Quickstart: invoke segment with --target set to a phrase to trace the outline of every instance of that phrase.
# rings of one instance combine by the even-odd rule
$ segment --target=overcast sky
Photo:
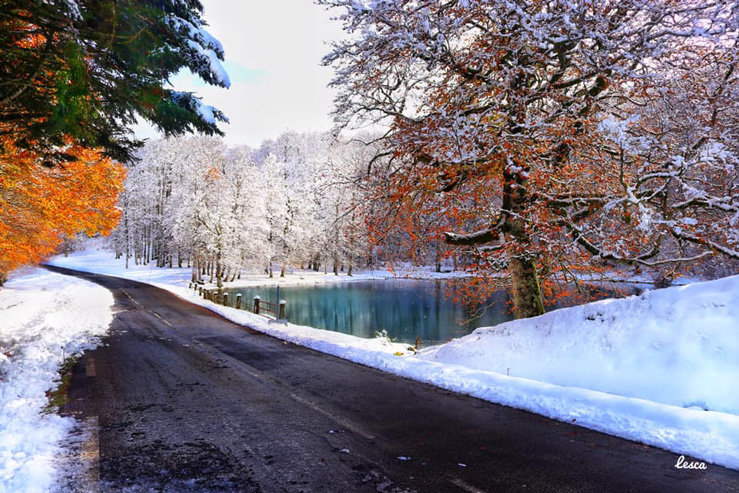
[[[332,14],[308,0],[202,0],[209,32],[222,42],[226,56],[225,67],[231,79],[230,90],[210,86],[188,73],[179,75],[173,80],[176,90],[192,91],[203,98],[205,103],[221,109],[230,119],[230,124],[220,126],[226,133],[226,142],[230,145],[246,144],[255,147],[266,138],[274,137],[284,130],[305,131],[330,129],[333,94],[326,86],[332,75],[332,69],[320,66],[321,58],[328,50],[327,42],[339,38],[341,34],[340,23],[329,20]],[[135,131],[139,137],[155,137],[157,133],[150,128],[138,127]]]

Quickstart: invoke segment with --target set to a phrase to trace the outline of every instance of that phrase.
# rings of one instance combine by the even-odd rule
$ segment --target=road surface
[[[239,326],[156,287],[127,280],[48,267],[54,271],[93,281],[111,290],[116,300],[114,321],[102,347],[85,354],[75,368],[66,412],[77,417],[91,429],[81,454],[90,467],[84,483],[67,484],[67,490],[134,491],[353,492],[646,492],[739,492],[739,472],[708,464],[707,471],[675,469],[678,455],[530,413],[460,395],[325,355]]]

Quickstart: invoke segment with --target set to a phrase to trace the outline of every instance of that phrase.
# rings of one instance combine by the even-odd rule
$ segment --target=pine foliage
[[[128,160],[139,143],[129,132],[139,117],[151,123],[167,135],[178,135],[192,131],[221,135],[216,122],[227,120],[219,110],[203,104],[194,94],[176,91],[168,85],[170,77],[182,69],[188,69],[208,83],[228,88],[230,82],[220,63],[225,57],[221,44],[205,31],[201,4],[196,0],[0,0],[0,121],[3,133],[11,137],[15,146],[40,152],[58,161],[65,158],[58,150],[67,138],[72,138],[80,145],[92,148],[103,148],[108,155],[122,161]]]

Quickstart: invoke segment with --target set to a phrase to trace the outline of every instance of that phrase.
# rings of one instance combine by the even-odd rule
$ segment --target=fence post
[[[260,310],[260,302],[261,298],[259,296],[255,296],[254,299],[254,312],[255,314],[259,314]]]
[[[236,297],[236,309],[241,309],[242,297],[242,295],[241,294],[237,294]]]
[[[286,300],[280,300],[279,305],[279,313],[278,320],[286,320]]]
[[[228,293],[224,293],[222,297],[222,303],[224,306],[228,306]]]

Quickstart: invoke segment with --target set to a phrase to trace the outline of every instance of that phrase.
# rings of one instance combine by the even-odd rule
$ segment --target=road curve
[[[72,275],[103,285],[114,294],[116,315],[103,346],[85,354],[75,368],[70,393],[70,402],[62,411],[95,424],[95,488],[104,491],[134,491],[353,492],[645,492],[739,492],[739,472],[708,464],[708,470],[676,470],[676,454],[408,380],[287,343],[238,325],[157,287],[118,278],[47,267],[54,272]]]

